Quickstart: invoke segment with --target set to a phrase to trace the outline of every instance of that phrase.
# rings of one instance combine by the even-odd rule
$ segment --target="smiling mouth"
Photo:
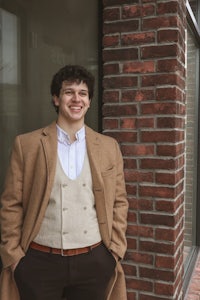
[[[70,106],[70,109],[76,111],[80,111],[82,108],[82,106],[79,107],[75,106]]]

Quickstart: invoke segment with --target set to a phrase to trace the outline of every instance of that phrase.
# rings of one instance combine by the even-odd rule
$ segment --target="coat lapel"
[[[56,122],[54,122],[49,126],[43,129],[43,135],[41,140],[43,147],[46,161],[47,171],[47,183],[49,188],[51,189],[54,179],[56,167],[57,157],[57,139]]]

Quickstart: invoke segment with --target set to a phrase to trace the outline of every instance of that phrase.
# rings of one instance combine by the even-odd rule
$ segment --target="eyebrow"
[[[65,91],[70,90],[74,91],[74,89],[70,87],[66,87],[62,90]],[[81,91],[90,92],[87,90],[89,89],[80,89],[82,90],[78,90]]]

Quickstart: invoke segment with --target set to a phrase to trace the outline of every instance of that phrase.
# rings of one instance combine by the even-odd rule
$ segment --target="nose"
[[[80,101],[80,97],[78,92],[74,92],[73,97],[73,99],[72,100],[76,102],[79,102]]]

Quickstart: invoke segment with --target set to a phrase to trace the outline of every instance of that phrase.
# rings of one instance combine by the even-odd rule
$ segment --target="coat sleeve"
[[[118,145],[116,141],[116,157],[115,155],[116,163],[116,171],[115,194],[115,199],[113,209],[113,219],[112,226],[111,239],[110,250],[120,258],[118,259],[122,259],[125,253],[127,246],[127,242],[125,234],[126,232],[127,224],[127,220],[128,204],[126,191],[125,184],[123,166],[123,159]]]
[[[1,229],[1,241],[0,250],[1,258],[3,263],[3,267],[7,267],[14,263],[18,261],[25,255],[23,251],[20,246],[22,223],[23,225],[23,209],[22,202],[23,180],[23,158],[22,151],[20,143],[20,138],[16,137],[13,147],[11,155],[10,162],[6,177],[4,189],[1,199],[0,223]]]

